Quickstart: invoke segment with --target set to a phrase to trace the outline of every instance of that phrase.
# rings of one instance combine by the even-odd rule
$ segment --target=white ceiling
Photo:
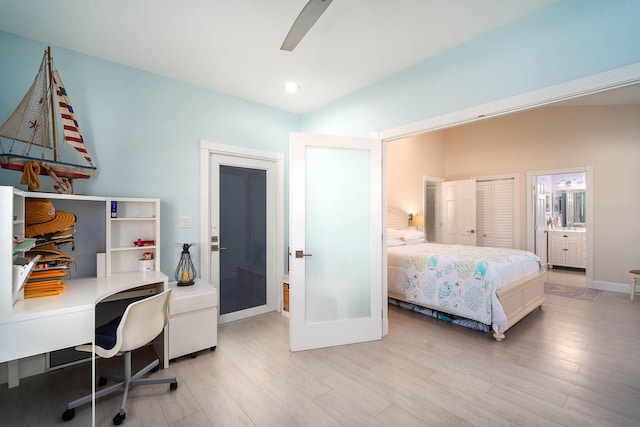
[[[309,112],[433,56],[554,3],[559,0],[335,0],[293,52],[280,51],[280,46],[290,27],[307,0],[0,0],[0,30],[179,80],[295,113]],[[288,79],[298,82],[301,88],[296,95],[286,94],[281,87]]]

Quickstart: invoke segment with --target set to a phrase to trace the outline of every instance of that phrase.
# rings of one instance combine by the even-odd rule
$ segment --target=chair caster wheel
[[[174,382],[170,383],[170,390],[173,391],[177,389],[178,387],[178,386],[177,382]]]
[[[126,417],[126,415],[124,412],[121,414],[119,413],[115,415],[113,419],[113,423],[114,425],[118,425],[122,424]]]
[[[101,376],[98,381],[98,383],[97,385],[101,387],[107,384],[108,380],[106,377],[103,377]]]
[[[191,353],[190,356],[190,358],[193,359],[197,357],[197,353],[193,352],[195,353]]]
[[[73,409],[68,409],[64,411],[61,418],[65,421],[69,421],[74,418],[75,414],[75,408],[71,408]]]

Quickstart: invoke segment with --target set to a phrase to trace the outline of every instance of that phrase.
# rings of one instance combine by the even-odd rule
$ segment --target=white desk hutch
[[[51,368],[49,355],[53,352],[94,341],[96,303],[146,296],[167,289],[169,279],[160,270],[160,199],[132,198],[118,198],[26,192],[0,185],[0,343],[0,375],[10,387],[18,385],[22,371],[43,372]],[[24,249],[16,250],[12,237],[24,234],[24,203],[26,198],[49,198],[57,210],[70,212],[77,215],[75,249],[70,254],[75,258],[75,268],[65,280],[66,289],[59,295],[28,299],[23,298],[22,284],[26,276],[25,267],[13,265],[15,256],[20,256]],[[165,336],[153,342],[163,367],[168,366],[168,340]],[[150,252],[156,264],[150,271],[139,271],[138,263],[144,252]],[[111,218],[111,201],[117,202],[117,218]],[[148,246],[136,246],[137,239],[148,242]],[[30,369],[21,369],[23,364],[29,364]]]

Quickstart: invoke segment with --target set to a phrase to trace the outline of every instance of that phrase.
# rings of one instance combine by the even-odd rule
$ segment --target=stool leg
[[[634,301],[634,296],[636,288],[638,276],[636,275],[634,275],[631,279],[630,283],[631,287],[630,297],[630,301]]]

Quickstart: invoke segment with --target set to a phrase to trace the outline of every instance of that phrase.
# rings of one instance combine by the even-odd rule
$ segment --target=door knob
[[[312,254],[306,254],[301,250],[296,250],[295,253],[296,258],[301,258],[305,257],[312,256]]]

